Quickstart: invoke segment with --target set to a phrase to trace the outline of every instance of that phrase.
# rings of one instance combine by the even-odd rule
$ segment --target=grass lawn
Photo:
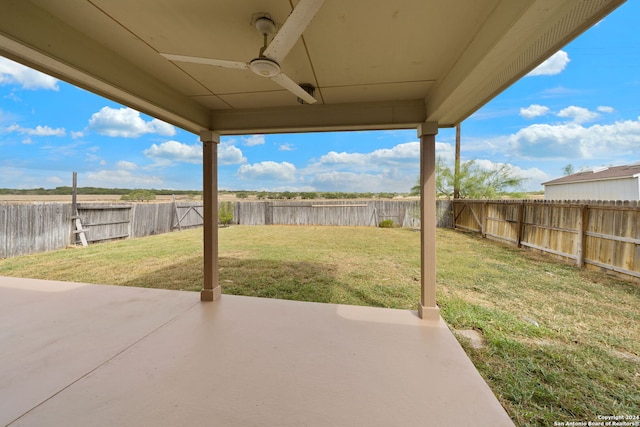
[[[454,330],[472,329],[482,334],[487,345],[475,350],[464,337],[458,336],[469,356],[517,425],[552,425],[557,421],[598,421],[597,415],[640,415],[640,286],[620,281],[604,275],[549,261],[531,253],[504,246],[455,231],[439,229],[437,252],[438,301],[442,316]],[[220,277],[223,293],[320,302],[376,306],[416,310],[419,296],[419,233],[410,230],[355,227],[234,226],[220,229]],[[0,275],[95,283],[199,291],[202,284],[202,229],[187,231],[0,260]]]

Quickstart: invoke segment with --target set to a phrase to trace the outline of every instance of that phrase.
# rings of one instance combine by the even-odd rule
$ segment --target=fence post
[[[580,205],[580,213],[578,216],[578,229],[577,250],[576,263],[577,267],[582,268],[584,265],[586,246],[586,230],[588,227],[588,205]]]
[[[457,200],[453,199],[451,202],[452,206],[452,228],[455,229],[457,228],[457,221],[458,215],[457,217],[457,212],[456,208]]]
[[[267,225],[272,225],[273,221],[273,206],[272,202],[266,202],[265,209],[265,217],[264,224]]]
[[[72,223],[70,240],[72,245],[75,245],[77,240],[75,230],[76,232],[76,219],[80,217],[78,216],[77,201],[77,172],[74,171],[72,174],[72,192],[71,215],[71,221]]]
[[[481,226],[481,237],[486,238],[487,215],[487,208],[488,204],[486,201],[482,203],[482,207]]]
[[[525,201],[523,199],[520,204],[518,209],[517,230],[517,247],[519,248],[523,245],[521,245],[524,226]]]
[[[173,195],[173,207],[171,220],[171,224],[170,231],[174,231],[175,226],[177,220],[177,226],[179,231],[182,231],[181,226],[181,220],[178,212],[178,208],[175,195]]]
[[[136,204],[134,203],[130,203],[129,211],[128,220],[129,221],[127,226],[128,238],[133,238],[138,237],[135,235],[136,217]],[[156,227],[157,225],[157,220],[156,222]]]

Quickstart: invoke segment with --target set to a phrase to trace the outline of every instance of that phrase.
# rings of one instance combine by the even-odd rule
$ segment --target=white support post
[[[436,302],[436,171],[435,148],[436,135],[438,131],[438,122],[427,122],[419,125],[417,130],[420,141],[420,177],[421,199],[421,295],[418,310],[420,318],[427,320],[439,320],[440,314]]]
[[[203,232],[204,234],[204,285],[201,294],[201,301],[213,301],[221,297],[221,289],[218,277],[218,185],[217,160],[218,145],[220,141],[220,135],[212,131],[202,131],[200,134],[200,139],[203,144],[203,194],[204,216]]]

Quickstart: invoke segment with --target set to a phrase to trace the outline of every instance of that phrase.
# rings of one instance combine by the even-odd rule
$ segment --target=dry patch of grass
[[[438,299],[443,317],[454,330],[472,330],[480,333],[485,344],[482,348],[473,348],[463,336],[458,336],[468,354],[516,423],[520,425],[552,425],[556,421],[594,421],[598,415],[637,414],[640,403],[640,287],[603,275],[546,260],[533,254],[449,230],[438,230]],[[220,230],[220,279],[225,293],[332,303],[379,306],[415,310],[419,296],[419,233],[408,230],[349,227],[237,226]],[[0,260],[0,275],[8,275],[96,283],[192,290],[200,290],[202,282],[202,231],[198,229],[139,239]]]

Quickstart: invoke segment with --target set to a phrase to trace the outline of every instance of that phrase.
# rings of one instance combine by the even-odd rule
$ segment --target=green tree
[[[218,222],[224,226],[228,226],[233,220],[234,205],[233,202],[221,202],[218,213]]]
[[[563,168],[563,172],[565,176],[568,176],[574,174],[575,170],[573,165],[572,164],[568,164],[564,167]]]
[[[474,160],[460,163],[460,173],[456,178],[453,168],[446,165],[442,159],[438,158],[436,164],[436,191],[438,196],[452,197],[455,181],[458,180],[460,191],[460,198],[475,199],[494,198],[504,193],[510,188],[519,188],[526,179],[516,174],[511,166],[505,164],[497,165],[490,169],[486,169],[477,165]],[[420,184],[418,178],[418,184],[411,189],[411,195],[420,195]]]

